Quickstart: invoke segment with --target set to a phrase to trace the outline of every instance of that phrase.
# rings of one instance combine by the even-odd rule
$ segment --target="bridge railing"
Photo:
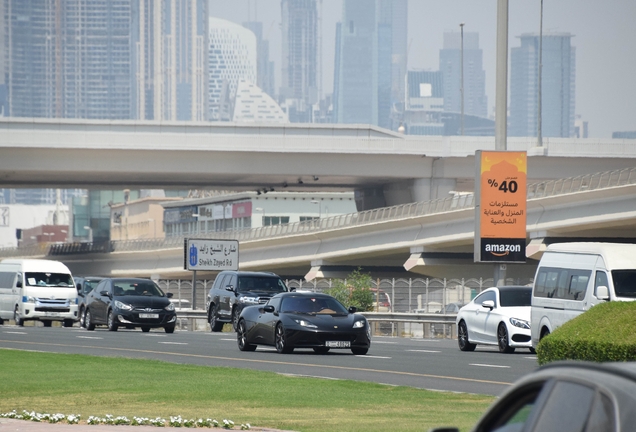
[[[429,201],[411,203],[306,221],[239,230],[202,233],[195,235],[202,238],[231,239],[246,241],[300,235],[308,233],[360,226],[467,209],[474,208],[474,193],[465,193]],[[124,251],[150,250],[182,247],[185,236],[176,236],[164,238],[112,241],[106,244],[86,243],[36,245],[25,248],[0,248],[0,257],[50,255],[54,256],[81,253],[99,253]],[[539,199],[547,197],[636,184],[636,167],[529,184],[527,188],[527,200]]]

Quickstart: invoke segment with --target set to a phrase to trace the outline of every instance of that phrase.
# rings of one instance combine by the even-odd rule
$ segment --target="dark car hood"
[[[240,296],[254,297],[256,298],[261,297],[265,297],[270,298],[277,294],[281,293],[279,292],[263,291],[257,290],[253,290],[251,291],[242,291],[237,294],[240,298]]]
[[[135,307],[142,308],[165,308],[171,302],[167,297],[147,296],[115,296],[112,301],[117,300],[123,303],[129,304]]]
[[[363,315],[353,314],[342,315],[318,314],[315,315],[311,314],[300,314],[286,313],[287,316],[293,319],[301,319],[309,321],[314,324],[320,326],[331,326],[335,325],[342,326],[352,326],[355,321],[364,319]]]

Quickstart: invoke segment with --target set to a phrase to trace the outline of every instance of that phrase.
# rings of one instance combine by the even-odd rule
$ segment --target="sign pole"
[[[192,287],[192,309],[195,310],[196,308],[196,270],[193,270]]]

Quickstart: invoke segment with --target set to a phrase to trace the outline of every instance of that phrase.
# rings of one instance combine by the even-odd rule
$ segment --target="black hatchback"
[[[89,293],[86,299],[85,326],[89,330],[94,330],[96,325],[106,325],[110,331],[117,331],[118,327],[135,328],[140,327],[143,332],[148,332],[152,328],[159,328],[163,327],[166,333],[173,333],[176,325],[176,314],[174,305],[170,300],[172,293],[164,293],[154,281],[142,278],[109,278],[101,281],[94,290]]]

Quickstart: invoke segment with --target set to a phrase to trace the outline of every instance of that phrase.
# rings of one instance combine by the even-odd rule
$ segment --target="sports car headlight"
[[[526,329],[530,329],[530,324],[528,321],[515,318],[510,318],[510,320],[509,320],[512,325],[517,327]]]
[[[114,303],[114,304],[117,309],[124,310],[132,310],[133,308],[131,305],[124,303],[120,301],[116,300]]]
[[[295,321],[301,326],[309,328],[317,328],[317,326],[308,321],[300,319],[296,319]]]
[[[239,302],[246,304],[258,304],[258,298],[256,297],[244,296],[240,296],[239,298]]]
[[[171,301],[164,309],[168,311],[174,311],[175,309],[175,307],[173,303]]]
[[[353,325],[353,328],[361,328],[365,327],[365,321],[363,320],[357,320],[359,321],[355,321]]]

